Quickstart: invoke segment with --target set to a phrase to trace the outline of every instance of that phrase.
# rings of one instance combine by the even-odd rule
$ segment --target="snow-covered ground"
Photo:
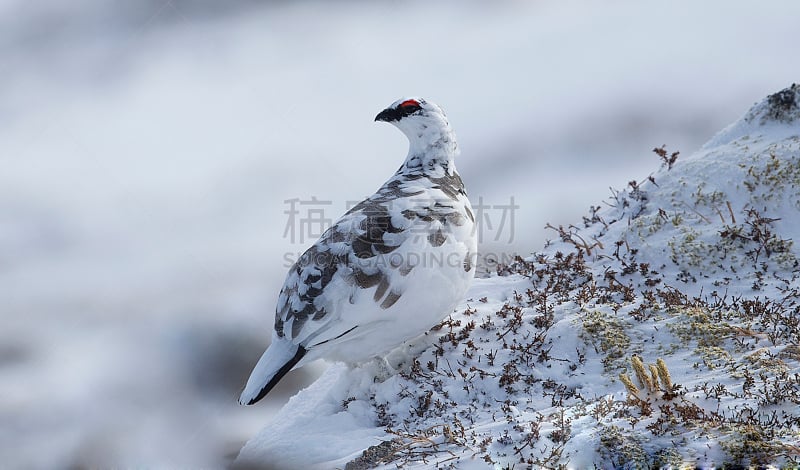
[[[238,462],[281,468],[557,468],[707,468],[800,464],[800,251],[793,241],[800,238],[800,84],[767,97],[691,156],[676,159],[664,151],[661,169],[615,195],[612,207],[589,214],[583,223],[558,228],[562,238],[527,260],[520,259],[487,279],[478,279],[461,308],[421,341],[433,343],[422,355],[405,357],[404,371],[384,381],[376,380],[377,365],[330,367],[318,381],[292,398],[269,424],[242,449]]]
[[[619,187],[652,171],[652,147],[664,144],[685,154],[761,96],[799,75],[795,52],[799,3],[788,1],[755,7],[743,2],[679,2],[650,6],[627,0],[603,5],[581,2],[427,3],[277,2],[261,6],[243,0],[222,8],[216,2],[146,1],[125,5],[105,0],[38,2],[0,1],[0,371],[0,453],[9,467],[219,465],[253,435],[301,384],[309,384],[319,369],[298,370],[265,407],[239,408],[234,399],[267,340],[274,303],[289,259],[311,241],[286,238],[288,199],[328,200],[333,219],[352,201],[372,192],[399,164],[405,153],[402,136],[371,121],[376,112],[403,94],[421,94],[445,106],[463,147],[459,167],[475,204],[480,197],[487,206],[483,253],[532,253],[555,234],[541,229],[545,223],[568,224],[607,197],[609,186]],[[511,197],[518,206],[514,226],[493,234]]]

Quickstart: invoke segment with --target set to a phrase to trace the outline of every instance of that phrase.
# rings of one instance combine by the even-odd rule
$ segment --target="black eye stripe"
[[[421,106],[417,105],[410,104],[408,105],[401,106],[397,109],[403,117],[407,116],[414,113],[415,112],[421,110]]]

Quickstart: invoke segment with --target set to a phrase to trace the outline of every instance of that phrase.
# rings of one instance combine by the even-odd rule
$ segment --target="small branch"
[[[726,201],[726,204],[730,214],[732,221],[733,224],[736,224],[736,220],[731,206],[730,201]]]

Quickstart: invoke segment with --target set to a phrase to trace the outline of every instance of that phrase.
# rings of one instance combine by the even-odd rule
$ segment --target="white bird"
[[[377,115],[375,121],[391,122],[408,137],[410,144],[406,160],[396,173],[374,194],[348,211],[303,254],[289,271],[278,299],[271,343],[254,368],[239,399],[241,404],[253,404],[265,396],[287,372],[319,358],[356,364],[382,356],[406,342],[425,333],[453,310],[465,294],[474,275],[477,250],[474,216],[461,179],[455,168],[454,159],[458,152],[455,136],[443,111],[435,104],[420,98],[406,98],[397,101]]]

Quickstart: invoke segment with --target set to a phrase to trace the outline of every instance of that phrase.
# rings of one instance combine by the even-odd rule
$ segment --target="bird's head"
[[[442,147],[455,152],[455,139],[446,116],[439,106],[422,98],[416,97],[409,97],[397,100],[375,117],[375,121],[384,121],[392,124],[402,131],[408,138],[411,144],[411,153],[427,148],[433,145],[443,144]]]
[[[375,117],[375,121],[383,121],[391,123],[408,135],[410,131],[420,131],[431,127],[438,128],[449,127],[447,119],[441,108],[435,104],[418,97],[411,97],[398,100],[382,111]]]

